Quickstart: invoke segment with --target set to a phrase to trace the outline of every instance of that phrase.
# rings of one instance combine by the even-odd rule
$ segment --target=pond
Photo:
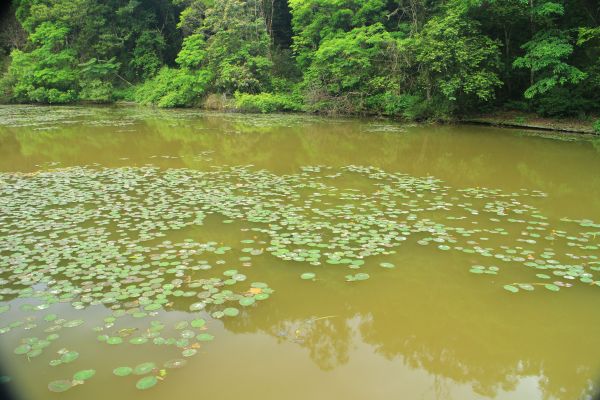
[[[600,156],[591,140],[541,136],[522,131],[476,126],[409,125],[374,119],[325,118],[303,115],[246,115],[125,107],[59,107],[1,106],[0,115],[0,383],[17,398],[30,399],[315,399],[592,399],[600,384]]]

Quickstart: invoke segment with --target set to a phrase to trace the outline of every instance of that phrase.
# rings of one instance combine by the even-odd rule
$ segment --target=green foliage
[[[543,95],[536,97],[530,105],[533,111],[542,116],[549,117],[560,117],[581,115],[584,111],[590,108],[588,101],[580,96],[571,88],[558,86],[549,91]]]
[[[202,34],[194,34],[185,38],[182,44],[182,49],[178,54],[176,60],[177,64],[182,68],[191,69],[197,69],[201,67],[203,62],[206,58],[206,53],[205,49],[206,45],[204,38]]]
[[[208,9],[201,29],[208,38],[206,50],[207,54],[207,67],[212,73],[214,77],[213,87],[215,91],[223,93],[232,94],[237,91],[248,93],[258,93],[269,88],[270,71],[272,67],[269,57],[269,46],[270,42],[260,9],[258,0],[222,0],[214,3],[213,7]]]
[[[160,107],[182,107],[197,104],[205,92],[211,77],[207,71],[203,71],[193,72],[186,69],[178,69],[165,67],[152,79],[147,81],[140,87],[136,90],[134,98],[138,102],[142,104],[154,104]]]
[[[318,49],[323,39],[330,38],[344,32],[348,32],[356,27],[362,27],[385,20],[386,1],[380,0],[289,0],[289,5],[292,12],[292,25],[294,29],[293,47],[298,56],[297,60],[303,68],[310,64],[314,54]]]
[[[335,96],[348,92],[359,92],[366,95],[371,87],[381,85],[375,81],[386,71],[379,68],[385,64],[382,59],[376,60],[376,56],[391,59],[391,55],[395,50],[395,42],[390,33],[385,31],[381,23],[366,27],[356,28],[349,32],[341,33],[323,41],[318,49],[314,54],[312,62],[305,74],[305,79],[308,86],[316,86],[322,88],[330,95]]]
[[[177,26],[186,36],[195,33],[197,33],[202,25],[207,6],[209,3],[208,1],[200,0],[192,0],[185,9],[182,10],[179,16],[179,21]]]
[[[299,110],[316,112],[390,115],[408,119],[443,118],[502,107],[553,116],[593,114],[600,106],[600,10],[593,0],[337,0],[19,0],[0,21],[0,101],[63,103],[80,101],[109,102],[122,99],[165,107],[202,105],[228,108],[235,104],[243,110]]]
[[[426,111],[423,107],[424,102],[423,98],[417,95],[405,94],[400,95],[389,92],[386,92],[371,96],[366,101],[366,107],[371,112],[391,116],[399,116],[409,120],[417,120],[426,117]]]
[[[235,95],[235,106],[239,111],[246,112],[253,112],[266,113],[280,111],[302,111],[302,105],[299,99],[292,95],[268,93],[252,94],[236,92]]]
[[[120,101],[135,102],[135,96],[137,87],[133,86],[127,86],[123,87],[117,87],[113,88],[112,96],[114,101]]]
[[[155,75],[162,66],[162,53],[166,44],[162,35],[159,31],[149,30],[145,30],[136,41],[135,47],[133,53],[133,57],[130,62],[132,68],[137,77],[141,80],[147,79]]]
[[[15,49],[11,54],[12,61],[8,73],[8,79],[14,83],[12,90],[12,96],[15,101],[24,102],[55,103],[68,103],[77,99],[77,85],[76,52],[66,46],[66,37],[69,31],[66,27],[48,22],[44,22],[36,28],[29,38],[34,48],[30,53]]]
[[[80,100],[96,102],[109,102],[113,100],[113,94],[114,88],[111,79],[118,69],[119,66],[114,57],[112,59],[103,61],[92,58],[86,62],[78,65],[80,74],[79,81],[80,89],[79,98]]]
[[[351,31],[340,33],[324,40],[312,57],[312,61],[304,76],[304,84],[307,100],[314,111],[334,110],[341,106],[359,112],[367,111],[369,106],[374,107],[370,111],[387,114],[391,108],[369,99],[373,96],[394,96],[399,87],[396,70],[398,54],[397,41],[380,23],[370,26],[352,29]]]
[[[525,55],[516,59],[513,64],[517,68],[528,68],[537,78],[533,83],[525,92],[525,97],[530,99],[547,92],[558,86],[563,86],[569,84],[575,85],[585,79],[586,74],[577,68],[569,64],[565,61],[573,52],[573,47],[569,42],[568,37],[562,32],[543,31],[538,33],[529,41],[521,47],[526,51]]]
[[[600,134],[600,118],[593,123],[592,127],[595,133]]]
[[[113,85],[109,82],[102,81],[98,79],[88,80],[80,82],[79,100],[92,102],[99,103],[108,103],[113,101]]]
[[[482,101],[488,101],[494,98],[496,88],[502,85],[497,72],[499,68],[499,47],[496,42],[482,34],[478,29],[478,24],[467,17],[461,9],[450,9],[445,15],[432,18],[415,38],[414,47],[417,62],[421,64],[424,72],[421,78],[421,83],[429,97],[439,94],[451,101],[461,100],[463,97],[471,95]]]

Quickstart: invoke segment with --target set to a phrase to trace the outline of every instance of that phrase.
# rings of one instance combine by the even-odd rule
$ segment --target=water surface
[[[126,108],[0,106],[0,263],[2,284],[0,344],[3,371],[14,393],[24,399],[162,399],[166,398],[357,399],[591,399],[600,383],[600,289],[596,283],[600,220],[600,155],[591,141],[539,137],[523,131],[474,126],[405,125],[384,120],[332,119],[299,115],[246,115]],[[204,300],[203,280],[218,277],[217,290],[229,290],[227,270],[243,275],[231,288],[235,296],[253,297],[251,282],[266,282],[268,297],[244,307],[237,297],[190,312],[190,304]],[[93,368],[96,375],[62,393],[51,393],[47,384]],[[59,334],[32,357],[13,352],[29,338],[43,339],[53,333]],[[213,335],[215,340],[154,344],[155,337],[178,338],[188,330]],[[116,377],[113,368],[154,362],[157,367],[147,374]],[[105,300],[128,285],[141,284],[163,278],[129,298]],[[136,389],[136,382],[145,376],[159,376],[157,385],[147,390]],[[176,329],[178,322],[205,319],[205,327]],[[124,274],[115,280],[115,270],[129,271],[132,265],[142,265],[133,281]],[[69,351],[79,352],[76,361],[48,365]],[[163,368],[164,361],[185,358],[187,366],[177,369]],[[228,305],[240,311],[233,317],[218,314]],[[151,334],[152,321],[166,325],[157,335]],[[123,343],[110,346],[102,336],[122,338]],[[490,273],[473,273],[473,266],[494,267]],[[369,275],[369,279],[349,282],[356,273]],[[140,345],[129,342],[134,336],[150,339]],[[305,272],[316,273],[315,281],[299,278]],[[158,298],[160,308],[143,310]],[[112,320],[115,310],[129,311]],[[65,322],[83,320],[70,329]],[[66,267],[58,274],[49,265]],[[505,289],[505,285],[519,289],[516,294]]]

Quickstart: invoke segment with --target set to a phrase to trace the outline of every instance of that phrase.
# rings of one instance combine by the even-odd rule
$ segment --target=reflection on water
[[[347,283],[337,265],[322,267],[315,282],[299,280],[298,275],[308,269],[299,262],[281,260],[265,252],[254,259],[252,267],[244,269],[250,280],[266,281],[276,291],[271,299],[231,319],[209,321],[216,340],[203,345],[186,367],[169,374],[168,379],[150,391],[137,391],[131,381],[119,380],[110,373],[123,348],[83,353],[77,369],[93,364],[99,373],[91,381],[62,394],[48,393],[47,382],[62,375],[47,364],[50,356],[29,361],[12,353],[23,333],[10,332],[0,336],[0,348],[6,375],[11,375],[13,387],[25,398],[143,398],[152,399],[189,397],[291,399],[317,398],[380,399],[576,399],[592,397],[600,380],[600,300],[597,288],[583,285],[555,293],[546,291],[512,294],[502,290],[503,275],[484,277],[467,273],[474,260],[470,254],[437,251],[413,242],[402,245],[394,255],[372,257],[372,266],[391,260],[397,267],[390,271],[367,265],[371,280]],[[211,170],[212,166],[249,165],[278,175],[296,173],[309,164],[331,166],[366,165],[420,177],[431,175],[454,187],[483,187],[514,191],[524,188],[549,194],[535,203],[552,221],[564,217],[600,220],[600,156],[589,141],[567,142],[521,135],[514,131],[468,126],[406,126],[384,121],[343,119],[333,120],[307,116],[257,116],[120,108],[77,108],[0,107],[0,172],[27,172],[96,164],[108,168],[151,165],[160,167]],[[234,247],[247,237],[249,225],[237,222],[228,226],[208,220],[201,230],[168,233],[167,238],[176,243],[191,234],[199,242],[212,240]],[[96,332],[85,335],[65,334],[62,340],[74,348],[85,349],[96,345]],[[190,301],[176,300],[163,320],[187,314]],[[85,310],[86,318],[100,323],[111,311],[102,305]],[[143,351],[159,358],[163,351],[155,346],[130,351],[143,362]],[[2,326],[18,314],[1,314]],[[41,335],[41,328],[33,328],[27,335]],[[66,304],[61,312],[77,314]],[[520,271],[506,271],[520,277]]]

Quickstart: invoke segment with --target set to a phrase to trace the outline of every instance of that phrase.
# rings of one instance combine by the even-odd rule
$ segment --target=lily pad
[[[197,354],[197,350],[192,348],[188,349],[186,349],[182,351],[182,355],[185,357],[191,357]]]
[[[196,320],[192,320],[190,324],[193,328],[201,328],[205,326],[206,325],[206,321],[203,319],[194,319]]]
[[[79,353],[75,351],[69,351],[61,355],[60,361],[61,360],[64,363],[69,363],[74,361],[79,358]]]
[[[133,373],[136,375],[142,375],[147,374],[151,372],[155,369],[156,369],[156,364],[152,362],[146,362],[138,365],[134,368]]]
[[[154,376],[147,376],[138,380],[136,384],[136,388],[141,390],[145,390],[150,388],[156,385],[158,381],[158,379]]]
[[[120,337],[116,336],[111,336],[113,337],[108,337],[105,342],[111,345],[117,345],[122,343],[123,341],[124,340]]]
[[[174,359],[168,361],[163,364],[164,367],[168,369],[175,369],[184,367],[187,363],[187,360],[181,359]]]
[[[503,286],[504,289],[510,292],[515,293],[519,291],[519,288],[513,285],[510,285],[508,284]]]
[[[75,380],[84,381],[89,379],[95,375],[96,371],[93,369],[87,369],[85,370],[81,370],[77,372],[73,375],[73,379]]]
[[[48,384],[48,389],[52,392],[58,392],[56,393],[64,392],[71,388],[73,383],[69,380],[55,380],[57,381],[53,381]]]
[[[133,371],[134,370],[130,367],[123,366],[125,367],[118,367],[113,370],[113,373],[114,375],[122,377],[130,375]]]
[[[198,335],[197,334],[196,339],[199,341],[212,341],[214,338],[214,336],[210,334],[206,333],[202,333]]]
[[[233,307],[230,307],[223,310],[224,315],[230,317],[234,317],[240,314],[238,309]]]
[[[31,346],[27,344],[23,344],[18,346],[14,349],[14,353],[18,355],[26,354],[27,353],[31,350]]]
[[[244,297],[239,300],[239,304],[242,306],[246,307],[254,304],[255,302],[255,301],[254,297]]]
[[[543,286],[548,290],[556,292],[560,290],[560,287],[554,284],[547,284]]]

